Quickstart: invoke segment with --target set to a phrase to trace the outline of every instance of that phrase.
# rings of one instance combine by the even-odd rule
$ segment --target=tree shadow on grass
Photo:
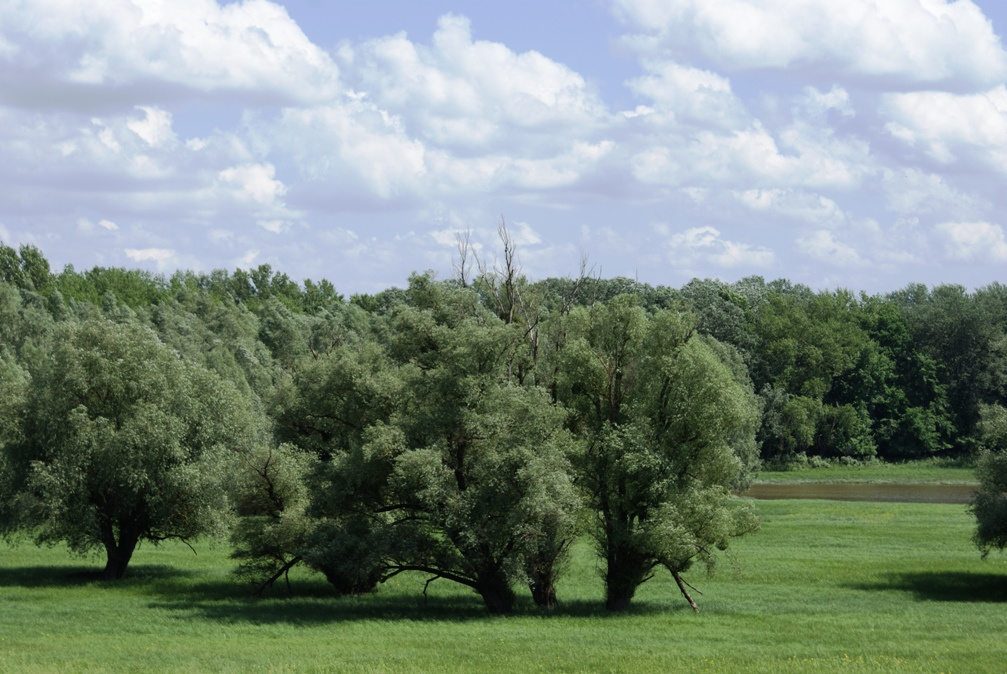
[[[83,565],[66,565],[9,567],[0,569],[0,587],[56,588],[61,587],[77,587],[99,582],[107,583],[108,587],[131,587],[157,581],[174,581],[191,573],[167,565],[155,564],[146,565],[140,564],[130,566],[124,579],[115,581],[103,581],[101,577],[101,566]]]
[[[1007,603],[1007,575],[1000,573],[953,572],[915,572],[892,574],[883,582],[857,585],[855,589],[872,590],[899,590],[913,593],[917,599],[935,601],[992,603]]]
[[[195,615],[203,619],[228,623],[273,624],[313,624],[367,621],[465,622],[497,619],[488,613],[481,599],[476,593],[454,588],[446,594],[426,596],[381,587],[371,594],[348,597],[337,597],[325,583],[296,585],[290,594],[275,592],[263,598],[253,598],[246,587],[234,582],[195,583],[181,592],[162,585],[163,592],[149,604],[152,608],[177,611],[187,619]],[[679,608],[647,602],[636,603],[625,613],[613,613],[605,610],[601,600],[573,600],[562,602],[553,612],[537,609],[529,597],[520,597],[511,616],[522,617],[597,619],[616,619],[622,616],[635,616],[676,612]]]
[[[196,617],[217,622],[259,624],[314,624],[365,621],[465,622],[495,619],[487,611],[478,595],[460,588],[442,589],[427,596],[406,590],[381,587],[374,593],[353,597],[338,597],[324,580],[296,580],[288,590],[281,582],[256,599],[250,587],[226,575],[207,581],[206,574],[160,564],[131,564],[124,580],[101,581],[101,567],[83,564],[0,568],[0,588],[73,588],[99,584],[110,589],[119,589],[147,597],[151,608],[176,612],[184,619]],[[624,614],[606,611],[601,600],[572,599],[563,602],[553,611],[540,611],[527,596],[519,596],[513,616],[550,618],[605,619],[675,612],[684,609],[662,603],[636,601]]]

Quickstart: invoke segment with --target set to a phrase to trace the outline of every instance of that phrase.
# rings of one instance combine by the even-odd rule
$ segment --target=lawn
[[[935,461],[916,461],[903,463],[871,463],[860,465],[832,465],[820,467],[804,467],[783,471],[762,471],[757,475],[756,482],[769,483],[857,482],[927,484],[977,484],[975,468]]]
[[[0,548],[0,671],[417,671],[868,671],[997,671],[1007,660],[1007,561],[996,555],[983,562],[969,540],[973,524],[963,506],[809,501],[759,501],[763,530],[736,542],[733,561],[725,559],[712,578],[697,569],[686,576],[700,591],[701,614],[691,613],[671,579],[662,574],[643,587],[627,615],[608,615],[600,608],[601,586],[588,545],[579,546],[559,590],[562,606],[554,615],[541,616],[527,600],[513,617],[489,618],[474,593],[439,580],[422,596],[424,576],[398,577],[373,595],[350,599],[332,599],[324,582],[306,573],[293,577],[291,595],[279,590],[255,602],[230,578],[226,547],[197,546],[198,556],[179,544],[141,548],[127,580],[113,584],[92,580],[99,561],[72,559],[59,549]]]

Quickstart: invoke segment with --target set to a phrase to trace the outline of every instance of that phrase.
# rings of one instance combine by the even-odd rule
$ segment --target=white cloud
[[[882,113],[889,118],[886,128],[891,135],[911,146],[918,147],[933,159],[946,164],[953,163],[963,158],[974,157],[1002,172],[1007,172],[1007,88],[1002,84],[984,93],[964,95],[933,91],[888,95],[883,102]]]
[[[325,193],[339,197],[346,195],[356,199],[372,196],[385,200],[417,191],[420,179],[427,171],[425,146],[405,133],[398,118],[368,102],[350,100],[312,108],[287,108],[277,122],[264,124],[255,130],[263,142],[271,145],[300,171],[303,177],[319,186]]]
[[[847,219],[842,210],[834,200],[819,194],[786,189],[772,188],[770,189],[759,189],[737,190],[733,192],[734,197],[747,208],[756,212],[777,215],[794,219],[803,222],[834,227],[843,224]]]
[[[530,246],[539,244],[543,241],[541,237],[527,222],[518,222],[510,231],[509,233],[514,243],[519,246]]]
[[[172,114],[159,108],[148,106],[136,106],[145,113],[145,118],[141,120],[130,119],[127,123],[127,127],[145,141],[148,145],[156,147],[174,140],[174,134],[171,127],[172,121]]]
[[[259,220],[257,224],[262,228],[275,234],[280,234],[289,229],[290,223],[283,220]]]
[[[414,43],[403,34],[371,41],[352,50],[352,58],[363,87],[379,106],[408,112],[410,130],[419,137],[439,146],[458,148],[513,146],[517,131],[538,132],[539,145],[554,146],[554,140],[540,135],[542,130],[558,131],[561,142],[567,138],[571,127],[584,129],[595,124],[606,114],[603,104],[578,73],[534,51],[517,54],[502,44],[473,39],[469,19],[456,15],[445,15],[440,19],[430,47]]]
[[[835,266],[846,267],[853,267],[862,265],[863,261],[859,253],[851,246],[837,240],[833,232],[826,230],[816,230],[798,239],[797,244],[799,250],[819,262],[825,262]]]
[[[1007,262],[1007,239],[1002,226],[982,221],[975,222],[949,222],[938,225],[936,231],[945,243],[945,249],[949,256],[957,260],[971,261]]]
[[[271,164],[249,164],[241,166],[231,167],[219,172],[219,180],[229,188],[237,199],[263,205],[272,205],[286,193],[286,187],[281,181],[275,180],[275,167]]]
[[[633,92],[652,101],[652,105],[639,107],[632,113],[622,113],[629,118],[644,116],[650,121],[665,124],[684,122],[693,125],[731,127],[746,123],[743,106],[733,93],[728,79],[711,71],[684,66],[674,62],[661,62],[645,59],[644,64],[647,75],[630,80],[627,85]]]
[[[118,225],[114,222],[110,220],[106,219],[101,219],[98,223],[99,226],[109,231],[115,231],[119,229]]]
[[[250,268],[259,256],[259,250],[248,250],[240,257],[235,261],[235,266],[241,268]]]
[[[666,243],[669,261],[687,266],[704,263],[723,268],[766,268],[775,264],[776,258],[772,251],[764,247],[724,239],[718,229],[710,226],[700,226],[672,234],[667,228],[655,228],[656,233],[664,232],[668,237]]]
[[[831,131],[805,125],[796,125],[782,130],[777,138],[758,121],[747,127],[728,132],[701,129],[692,134],[667,139],[668,145],[656,145],[641,151],[631,159],[634,177],[645,183],[678,185],[682,182],[716,184],[732,186],[753,185],[778,188],[791,187],[850,189],[857,186],[872,169],[867,143],[853,139],[840,139],[831,135]]]
[[[975,4],[969,1],[925,0],[848,0],[841,2],[824,2],[820,0],[720,0],[614,0],[617,14],[641,33],[628,41],[647,53],[701,53],[719,65],[730,68],[803,70],[813,76],[864,76],[886,81],[900,81],[909,86],[942,83],[954,86],[992,84],[1007,76],[1007,57],[989,21]]]
[[[129,248],[124,251],[127,257],[136,262],[154,262],[156,266],[159,270],[165,270],[171,268],[176,255],[175,251],[170,249],[156,248],[134,249]]]
[[[32,80],[8,82],[4,96],[27,104],[61,98],[69,106],[81,106],[83,96],[93,105],[102,105],[98,87],[137,88],[134,98],[151,82],[176,85],[191,91],[242,93],[271,96],[286,101],[322,100],[338,92],[338,69],[326,53],[311,43],[282,6],[266,0],[248,0],[221,5],[215,0],[105,0],[101,2],[75,3],[62,0],[35,0],[29,3],[0,4],[0,42],[15,46],[3,52],[23,72],[33,74]]]
[[[937,214],[946,214],[953,218],[970,218],[991,208],[991,204],[974,193],[967,193],[950,185],[946,179],[939,174],[927,172],[917,168],[906,167],[904,168],[885,168],[882,173],[882,183],[886,196],[888,209],[896,213],[914,217]]]
[[[846,89],[837,85],[833,85],[829,92],[824,92],[814,87],[806,87],[800,100],[801,108],[811,116],[820,116],[830,111],[835,111],[848,118],[852,117],[856,114],[851,101],[849,93]]]

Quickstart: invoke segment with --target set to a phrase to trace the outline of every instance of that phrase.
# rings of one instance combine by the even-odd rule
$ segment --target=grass
[[[758,474],[756,482],[763,483],[863,482],[878,483],[937,484],[977,484],[975,468],[953,463],[928,460],[902,463],[873,463],[848,465],[834,464],[818,467],[801,467],[783,471],[775,470],[763,470]]]
[[[423,599],[424,576],[398,577],[372,596],[332,599],[325,582],[307,573],[294,577],[291,596],[280,591],[255,602],[230,578],[226,549],[198,547],[198,556],[175,544],[141,548],[127,581],[109,584],[94,580],[97,561],[72,559],[59,549],[0,548],[0,671],[37,672],[157,671],[388,672],[471,671],[865,671],[998,671],[1007,659],[1007,561],[997,556],[983,563],[969,540],[973,524],[962,506],[801,501],[766,501],[756,504],[764,517],[762,531],[735,542],[736,569],[728,559],[712,578],[696,569],[686,577],[702,591],[700,615],[690,612],[670,578],[660,575],[642,588],[627,615],[607,615],[600,607],[601,584],[588,545],[579,546],[559,590],[562,607],[552,616],[541,616],[526,599],[515,616],[489,618],[474,593],[439,580]]]

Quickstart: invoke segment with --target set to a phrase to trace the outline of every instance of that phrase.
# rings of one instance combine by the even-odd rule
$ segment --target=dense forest
[[[656,569],[667,569],[694,606],[683,572],[696,563],[712,565],[731,538],[759,527],[751,509],[731,495],[747,485],[758,468],[835,461],[945,459],[969,461],[1007,438],[1007,286],[995,284],[970,292],[958,285],[913,285],[883,296],[827,291],[752,276],[735,283],[696,279],[678,290],[623,278],[525,279],[504,231],[501,261],[493,267],[466,264],[464,247],[453,279],[417,272],[406,287],[344,298],[328,281],[298,283],[265,265],[249,270],[175,273],[169,277],[120,268],[53,271],[39,249],[0,247],[0,527],[10,537],[26,531],[39,543],[65,542],[75,552],[104,551],[106,578],[122,578],[137,543],[229,532],[238,573],[260,591],[300,563],[322,572],[340,594],[365,592],[398,573],[415,570],[472,587],[494,613],[511,610],[517,585],[526,584],[539,607],[556,605],[555,581],[576,536],[591,536],[601,559],[607,607],[622,610]],[[996,526],[982,540],[1002,547],[1004,539]]]

